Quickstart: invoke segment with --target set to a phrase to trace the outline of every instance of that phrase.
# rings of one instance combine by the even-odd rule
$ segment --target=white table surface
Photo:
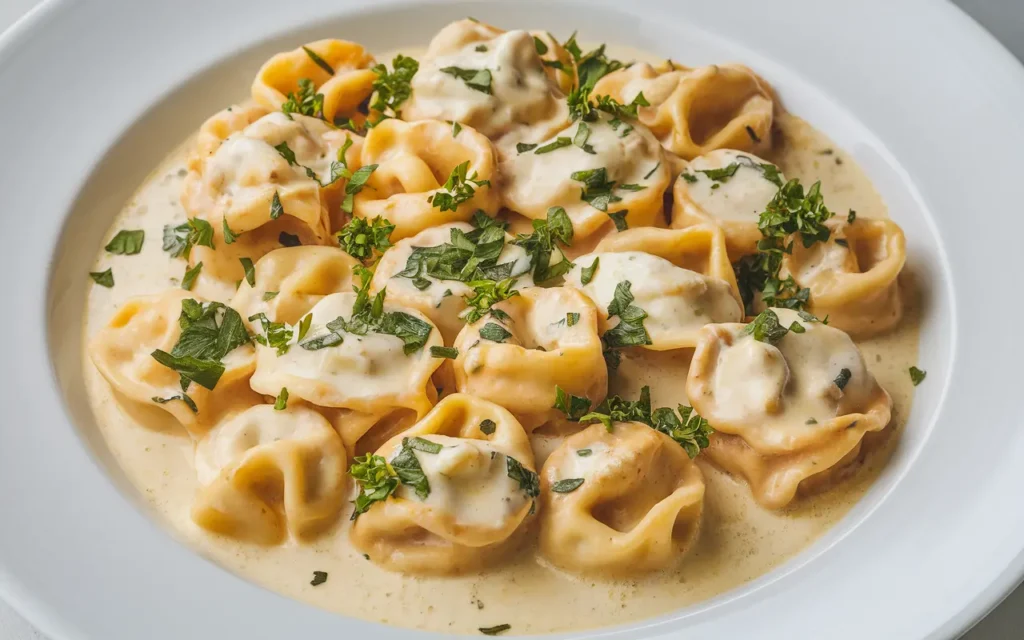
[[[1024,62],[1024,0],[954,0],[954,2],[984,26],[1020,59]],[[1024,637],[1024,585],[1009,596],[1002,604],[964,636],[962,640],[1003,640]],[[43,635],[0,599],[0,640],[46,640]],[[0,31],[4,30],[36,5],[41,0],[0,0]]]

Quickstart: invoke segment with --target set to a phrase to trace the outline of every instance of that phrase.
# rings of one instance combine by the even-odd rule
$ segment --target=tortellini
[[[409,121],[431,119],[461,122],[472,127],[503,146],[513,146],[519,142],[538,142],[566,125],[568,118],[568,107],[561,87],[567,86],[563,80],[551,80],[557,70],[544,65],[533,35],[525,31],[504,31],[466,18],[452,23],[440,31],[431,42],[411,83],[413,96],[402,108],[402,117]],[[553,40],[544,45],[550,49],[544,58],[565,59],[564,52]]]
[[[575,259],[575,267],[566,275],[566,286],[578,289],[590,298],[600,313],[601,333],[612,346],[640,346],[659,351],[691,347],[696,344],[698,331],[706,324],[714,322],[733,322],[743,319],[742,306],[731,282],[678,267],[668,260],[642,251],[593,252]],[[646,314],[642,321],[642,330],[635,329],[638,322],[630,316],[639,315],[636,308]],[[646,332],[646,341],[638,334]]]
[[[736,299],[740,300],[734,271],[727,252],[724,233],[714,225],[705,224],[681,229],[639,228],[609,235],[598,244],[595,252],[642,252],[665,259],[677,267],[727,282]]]
[[[351,291],[353,268],[360,263],[339,248],[322,246],[300,246],[276,249],[259,259],[254,266],[252,286],[244,278],[231,304],[253,330],[259,331],[259,324],[247,319],[262,312],[272,321],[297,325],[303,316],[326,295]]]
[[[727,148],[758,152],[770,148],[774,101],[771,88],[747,67],[735,64],[714,65],[693,69],[668,62],[655,66],[640,62],[602,77],[594,88],[594,95],[608,95],[623,104],[631,104],[641,92],[650,106],[640,106],[638,112],[639,122],[649,128],[666,149],[687,160],[717,149]]]
[[[252,346],[247,344],[233,349],[223,358],[224,371],[212,391],[193,382],[188,386],[187,395],[197,408],[194,412],[183,398],[179,374],[154,359],[151,354],[158,349],[171,354],[182,333],[180,321],[183,300],[192,299],[202,303],[203,299],[180,289],[170,289],[158,295],[133,298],[125,302],[107,324],[90,341],[88,351],[94,364],[114,390],[129,400],[145,405],[156,406],[168,412],[193,435],[200,435],[210,428],[223,415],[236,408],[254,404],[261,399],[248,389],[248,381],[255,368],[256,361]]]
[[[388,299],[399,304],[416,309],[429,318],[441,331],[446,344],[451,344],[466,322],[460,315],[467,309],[465,297],[474,291],[464,280],[446,279],[433,276],[428,268],[417,269],[414,255],[422,255],[431,249],[438,253],[445,248],[455,249],[452,243],[453,229],[458,234],[473,233],[474,227],[467,223],[452,223],[427,229],[412,237],[398,242],[383,255],[376,268],[372,287],[373,291],[387,290]],[[510,263],[509,277],[516,278],[515,288],[533,287],[530,257],[522,247],[510,243],[514,237],[504,233],[505,244],[496,260],[498,265]]]
[[[556,386],[570,394],[589,399],[592,406],[597,406],[607,394],[607,371],[598,330],[598,311],[586,296],[571,288],[534,288],[522,289],[519,294],[495,305],[497,311],[464,328],[454,342],[459,354],[453,366],[458,390],[496,403],[511,411],[527,430],[531,431],[561,416],[561,412],[555,408]]]
[[[189,267],[204,263],[194,288],[201,294],[220,300],[228,299],[245,273],[240,258],[256,260],[269,251],[287,244],[326,244],[330,238],[332,201],[338,200],[342,179],[328,184],[339,163],[339,153],[349,140],[353,141],[343,156],[350,169],[357,168],[361,139],[351,133],[335,129],[318,118],[279,112],[264,115],[242,129],[229,133],[228,127],[244,125],[252,117],[233,113],[234,108],[214,116],[204,124],[191,159],[181,200],[190,217],[204,219],[212,228],[211,247],[199,244],[191,248]]]
[[[674,202],[671,226],[675,228],[685,228],[695,225],[715,224],[724,231],[729,253],[733,260],[754,251],[761,236],[758,226],[759,217],[766,209],[786,180],[776,166],[752,154],[729,149],[720,149],[692,159],[677,179],[673,190]]]
[[[680,446],[669,437],[641,423],[615,423],[610,431],[598,423],[567,438],[547,459],[541,473],[541,505],[540,550],[544,557],[555,565],[573,572],[627,575],[669,568],[678,563],[693,544],[699,534],[705,487],[701,472]]]
[[[342,509],[346,487],[346,454],[339,437],[325,418],[309,407],[297,406],[279,410],[268,403],[250,408],[218,424],[196,445],[195,464],[200,486],[192,510],[192,519],[200,526],[208,530],[242,540],[266,544],[280,543],[288,532],[296,539],[308,538],[333,523]]]
[[[593,122],[579,121],[529,149],[504,153],[500,165],[505,207],[530,218],[543,221],[552,207],[564,208],[573,224],[575,236],[580,239],[617,228],[612,216],[619,216],[627,227],[663,225],[664,195],[671,183],[671,172],[667,158],[653,135],[642,125],[628,125],[601,111]]]
[[[354,197],[354,215],[369,220],[381,215],[396,226],[390,238],[394,241],[413,236],[428,228],[449,222],[468,221],[478,209],[490,214],[496,213],[499,205],[498,191],[488,182],[495,178],[495,154],[489,139],[467,126],[461,126],[456,134],[452,123],[429,120],[410,123],[388,118],[370,130],[362,149],[361,162],[363,166],[377,165],[362,190]],[[470,194],[456,193],[460,184],[471,190]]]
[[[782,309],[769,309],[750,325],[736,324],[707,325],[702,331],[687,378],[687,394],[694,408],[716,428],[705,454],[722,468],[747,480],[757,501],[768,508],[783,508],[809,483],[819,484],[843,472],[845,466],[857,460],[865,434],[882,431],[889,423],[892,401],[868,370],[857,347],[845,332],[824,324],[805,313]]]
[[[370,69],[376,61],[361,45],[344,40],[326,39],[309,43],[291,51],[280,53],[269,59],[259,71],[252,86],[252,98],[268,110],[280,110],[291,94],[298,98],[301,94],[300,80],[310,80],[314,93],[324,97],[320,115],[329,122],[346,122],[349,118],[362,119],[358,109],[370,96],[377,75]]]
[[[808,310],[820,317],[828,317],[832,326],[857,336],[870,336],[892,329],[901,320],[903,308],[898,278],[906,259],[905,236],[900,227],[889,220],[858,218],[853,222],[839,221],[833,224],[830,240],[806,248],[796,241],[792,253],[783,257],[783,273],[792,275],[798,286],[808,288],[810,292]]]
[[[396,456],[412,456],[425,481],[417,487],[401,483],[392,497],[372,506],[356,518],[351,531],[351,542],[374,562],[394,571],[421,574],[453,574],[478,569],[501,554],[534,508],[533,500],[537,495],[537,479],[532,451],[525,431],[508,411],[490,402],[459,393],[445,397],[424,419],[392,439],[376,452],[396,467],[408,469],[410,464],[396,462]]]
[[[332,413],[347,449],[356,452],[358,441],[375,427],[394,424],[387,419],[397,410],[406,410],[418,417],[427,413],[436,401],[436,391],[430,377],[443,361],[430,355],[430,347],[444,344],[437,329],[417,311],[384,303],[384,324],[391,324],[390,330],[383,326],[367,330],[359,328],[359,318],[352,319],[358,296],[353,293],[335,293],[324,297],[311,308],[308,332],[300,339],[300,327],[291,327],[292,333],[284,350],[268,346],[258,346],[256,370],[251,379],[252,388],[263,395],[276,396],[283,387],[288,389],[290,397],[301,399],[318,406],[347,411]],[[421,342],[414,351],[407,349],[407,340],[418,336]]]

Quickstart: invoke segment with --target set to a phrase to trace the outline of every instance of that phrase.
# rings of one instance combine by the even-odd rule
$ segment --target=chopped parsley
[[[237,234],[233,233],[228,224],[226,216],[222,220],[222,228],[225,244],[229,245],[234,243],[237,238]]]
[[[559,136],[551,142],[537,148],[534,154],[545,154],[563,148],[570,147],[573,143],[573,139],[566,136]]]
[[[318,586],[326,582],[328,577],[328,573],[323,571],[313,571],[313,578],[310,583],[313,587]]]
[[[279,193],[275,190],[271,203],[270,212],[270,219],[278,219],[284,212],[282,204],[280,200]],[[227,228],[225,218],[225,229]]]
[[[757,144],[761,143],[761,140],[754,130],[751,126],[747,125],[745,129],[748,135],[753,143]]]
[[[292,234],[282,231],[279,235],[278,239],[280,244],[285,247],[290,247],[301,246],[301,242],[298,236],[294,234]]]
[[[566,315],[566,322],[568,327],[574,326],[578,323],[580,318],[580,314],[576,312],[568,312]]]
[[[847,220],[848,223],[851,224],[856,221],[857,214],[855,210],[851,209],[849,209]]]
[[[912,382],[915,387],[919,385],[926,378],[927,372],[915,366],[911,366],[909,369],[909,374]]]
[[[378,168],[378,164],[369,164],[360,168],[351,174],[345,187],[345,197],[340,208],[347,213],[351,213],[354,205],[354,196],[362,191],[368,180],[374,171]],[[344,157],[343,153],[339,152],[339,160],[344,163]],[[347,172],[347,163],[344,171]]]
[[[580,487],[584,482],[584,478],[571,478],[559,480],[552,484],[551,489],[553,493],[569,493]]]
[[[266,302],[276,297],[281,292],[277,291],[268,291],[263,293],[262,300]]]
[[[306,46],[301,47],[312,61],[329,75],[333,76],[335,73],[334,69],[322,58],[315,52]]]
[[[400,106],[411,96],[412,91],[410,83],[419,68],[419,63],[413,58],[399,54],[392,61],[392,71],[388,72],[386,66],[382,63],[375,64],[370,70],[378,76],[373,84],[374,93],[369,104],[369,108],[380,113],[380,119],[400,116]]]
[[[554,408],[563,412],[570,421],[579,421],[590,409],[592,405],[591,401],[587,398],[573,395],[565,391],[560,387],[556,385],[556,396]]]
[[[165,225],[163,232],[163,250],[175,258],[180,257],[187,259],[193,246],[203,246],[214,248],[213,240],[214,232],[212,225],[208,222],[199,218],[190,218],[188,221],[177,226]]]
[[[109,268],[101,272],[90,272],[89,274],[95,283],[106,288],[112,288],[114,285],[114,279],[112,269]]]
[[[287,93],[287,100],[281,105],[281,111],[287,114],[295,113],[323,119],[323,108],[324,98],[323,94],[317,92],[314,84],[309,78],[299,78],[298,83],[298,91]]]
[[[538,55],[542,56],[548,53],[549,49],[546,43],[545,43],[538,37],[534,35],[534,42],[536,51]]]
[[[285,140],[278,145],[274,145],[274,149],[285,159],[289,166],[298,166],[298,163],[295,154]]]
[[[539,144],[523,143],[517,143],[516,148],[518,155],[532,150],[536,148]]]
[[[620,321],[605,333],[602,339],[607,347],[614,348],[653,344],[643,322],[648,316],[644,310],[633,304],[634,298],[631,292],[632,282],[625,280],[617,284],[613,298],[607,309],[609,319],[618,316]]]
[[[611,432],[614,422],[640,422],[667,435],[684,448],[690,458],[694,458],[700,450],[709,446],[708,436],[714,431],[706,419],[698,415],[690,406],[678,405],[676,410],[666,407],[652,410],[649,386],[642,387],[639,401],[627,401],[618,396],[613,396],[605,400],[596,410],[581,417],[580,422],[601,422]],[[577,455],[583,455],[581,450]]]
[[[118,232],[105,247],[106,251],[112,254],[121,255],[133,255],[137,254],[141,251],[144,241],[144,230],[119,230]]]
[[[246,282],[248,283],[250,287],[255,287],[255,274],[254,265],[250,257],[243,257],[239,259],[243,269]]]
[[[592,450],[588,448],[583,448],[585,449],[580,449],[576,451],[576,455],[580,457],[587,457],[591,455],[592,455]]]
[[[506,464],[507,476],[511,479],[519,483],[520,489],[525,492],[528,497],[535,498],[540,494],[539,479],[537,473],[525,467],[517,460],[511,456],[506,455]]]
[[[348,254],[364,262],[373,257],[375,250],[381,254],[391,246],[390,236],[396,227],[387,220],[377,215],[371,222],[364,218],[354,217],[336,234],[340,246]]]
[[[399,479],[397,474],[384,457],[374,454],[367,454],[355,458],[349,469],[349,473],[358,485],[360,491],[354,502],[355,507],[351,519],[355,520],[358,516],[367,511],[374,503],[383,501],[393,494],[399,484]]]
[[[433,454],[437,454],[443,449],[443,445],[420,437],[413,437],[411,438],[403,438],[403,445],[415,450]]]
[[[428,202],[441,211],[456,211],[459,205],[470,200],[474,196],[476,188],[490,187],[490,182],[486,180],[478,180],[475,170],[471,175],[467,175],[470,161],[465,161],[454,168],[442,188],[428,198]]]
[[[531,260],[534,282],[539,284],[564,275],[573,267],[573,263],[566,257],[559,245],[568,247],[572,244],[574,232],[571,220],[563,207],[552,207],[548,209],[546,220],[534,220],[532,224],[534,231],[530,235],[518,234],[513,243],[525,249]],[[558,260],[552,265],[551,260],[553,254],[557,254]]]
[[[818,242],[827,242],[830,236],[830,230],[824,223],[834,215],[824,204],[820,191],[820,182],[814,184],[806,193],[798,180],[794,179],[784,184],[760,215],[758,226],[763,238],[758,243],[756,254],[744,257],[734,265],[737,279],[747,313],[752,314],[756,294],[760,293],[765,306],[801,309],[808,303],[810,289],[798,287],[792,276],[779,278],[784,255],[791,253],[794,241],[790,236],[798,234],[804,247],[809,247]]]
[[[261,345],[276,349],[279,356],[286,354],[290,347],[290,343],[293,333],[286,323],[280,322],[273,322],[267,317],[265,313],[259,313],[248,317],[248,321],[253,322],[259,321],[264,335],[255,334],[252,339]]]
[[[460,79],[470,88],[486,94],[493,94],[492,87],[492,75],[489,69],[467,69],[452,66],[441,68],[440,71],[459,79]]]
[[[753,336],[754,340],[770,344],[775,345],[792,330],[792,325],[788,328],[781,325],[780,321],[776,313],[771,309],[767,309],[755,317],[743,330],[743,334]],[[800,326],[800,330],[794,331],[796,333],[802,333],[806,330],[795,322],[794,325]]]
[[[486,435],[494,435],[496,428],[496,424],[493,420],[485,419],[480,423],[479,427],[481,432]]]
[[[608,179],[606,167],[601,168],[572,172],[570,178],[583,184],[581,191],[581,200],[585,201],[595,208],[607,213],[608,205],[622,200],[611,192],[616,183]]]
[[[584,121],[580,121],[577,127],[577,131],[572,140],[572,144],[578,147],[588,154],[597,154],[593,147],[593,146],[587,143],[591,133],[589,126]]]
[[[415,454],[415,449],[424,450],[419,447],[411,446],[411,438],[403,438],[401,449],[397,455],[389,462],[401,483],[411,487],[420,499],[426,499],[430,493],[430,484]],[[440,445],[419,438],[413,439],[428,444],[433,444],[439,448],[435,452],[440,451]]]
[[[628,222],[627,220],[628,210],[622,210],[620,211],[608,213],[608,217],[613,221],[617,231],[621,232],[628,229]]]
[[[586,285],[591,282],[599,266],[599,257],[596,257],[589,267],[583,267],[581,270],[581,284]]]
[[[202,261],[192,267],[187,269],[181,282],[182,289],[190,291],[193,287],[194,283],[202,269],[203,265]]]
[[[193,413],[198,413],[198,407],[192,398],[188,394],[184,393],[164,398],[154,396],[150,399],[157,404],[165,404],[177,400],[183,401]]]
[[[505,624],[501,624],[490,627],[482,627],[477,629],[483,634],[490,636],[494,636],[502,633],[511,629],[511,625],[506,623]]]
[[[455,121],[450,121],[452,125],[452,137],[457,138],[459,134],[462,130],[462,126],[459,122]]]
[[[459,350],[455,347],[431,346],[430,351],[431,356],[436,358],[451,359],[457,358],[459,354]]]
[[[157,349],[150,354],[158,362],[179,374],[182,391],[187,391],[191,382],[212,390],[216,385],[225,369],[221,361],[230,351],[250,341],[250,337],[238,313],[233,309],[219,302],[200,303],[192,299],[184,299],[182,303],[182,310],[179,318],[180,336],[170,353]]]
[[[459,316],[468,323],[472,323],[480,319],[489,312],[495,316],[505,313],[497,309],[493,309],[494,304],[518,295],[518,291],[512,288],[515,283],[515,278],[507,278],[501,281],[487,280],[472,281],[466,284],[472,288],[472,292],[464,297],[467,307]]]
[[[500,325],[492,322],[488,322],[480,329],[479,334],[482,339],[498,343],[504,343],[512,334]]]
[[[283,387],[282,388],[274,403],[274,409],[278,411],[282,411],[286,409],[288,401],[289,394],[287,388]]]

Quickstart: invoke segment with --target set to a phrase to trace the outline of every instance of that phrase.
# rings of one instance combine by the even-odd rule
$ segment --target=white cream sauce
[[[679,179],[686,180],[688,193],[693,202],[714,219],[757,222],[759,215],[773,198],[778,190],[778,186],[766,177],[765,169],[759,165],[770,163],[752,154],[730,150],[717,150],[692,160],[683,172],[687,175]],[[734,174],[716,179],[705,173],[711,171],[713,176],[718,176],[713,171],[728,168],[735,163],[737,167]],[[785,182],[785,176],[780,174],[779,179]]]
[[[623,581],[580,580],[543,566],[529,550],[509,555],[504,563],[484,573],[452,578],[412,578],[386,571],[369,562],[349,544],[347,510],[332,531],[305,545],[291,541],[271,548],[246,544],[200,531],[188,515],[198,484],[192,442],[162,411],[124,406],[86,357],[83,372],[101,432],[129,478],[162,521],[203,554],[259,584],[323,608],[348,615],[401,626],[447,633],[476,633],[477,628],[510,622],[514,634],[594,628],[662,614],[697,603],[747,582],[782,564],[827,531],[859,500],[882,468],[895,437],[844,484],[776,513],[757,507],[746,486],[700,461],[707,485],[702,535],[680,570]],[[147,231],[142,253],[132,256],[99,255],[93,271],[113,267],[117,286],[111,289],[90,285],[84,326],[86,343],[128,298],[177,286],[185,267],[183,260],[171,260],[159,248],[163,225],[181,223],[185,217],[178,199],[185,170],[183,149],[172,154],[141,187],[112,226],[109,237],[122,227]],[[809,183],[820,178],[829,208],[841,212],[854,207],[861,216],[886,217],[886,207],[853,160],[796,117],[781,116],[777,151],[769,157],[788,175]],[[906,368],[916,363],[919,319],[918,295],[911,274],[903,274],[906,315],[896,331],[858,343],[868,367],[894,399],[894,424],[898,434],[909,413],[913,391]],[[633,399],[643,385],[650,385],[655,406],[685,403],[684,385],[690,352],[637,350],[627,353],[611,382],[611,391]],[[543,454],[561,439],[536,435],[534,449]],[[310,585],[313,571],[327,571],[328,582],[315,587]],[[635,57],[613,50],[612,55]]]

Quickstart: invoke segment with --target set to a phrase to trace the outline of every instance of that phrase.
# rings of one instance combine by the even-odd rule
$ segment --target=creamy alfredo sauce
[[[87,356],[83,358],[84,377],[99,426],[118,462],[160,519],[206,556],[264,586],[338,613],[396,625],[445,632],[475,632],[479,628],[512,622],[514,634],[599,627],[670,612],[704,600],[756,578],[792,557],[834,525],[863,495],[887,459],[895,438],[889,438],[849,480],[830,490],[773,513],[756,505],[747,486],[698,459],[707,484],[701,537],[679,570],[621,581],[605,581],[570,576],[547,567],[535,557],[533,544],[482,574],[450,578],[423,578],[391,573],[368,561],[348,543],[348,509],[333,530],[309,543],[286,542],[278,546],[256,546],[217,536],[198,528],[188,516],[198,485],[192,442],[166,413],[156,408],[130,408],[119,401]],[[86,344],[126,299],[179,286],[186,265],[160,250],[163,225],[183,223],[186,215],[178,200],[185,172],[185,146],[171,154],[141,187],[112,225],[110,236],[122,228],[145,229],[147,242],[136,256],[99,255],[95,271],[113,267],[118,281],[112,290],[90,284],[84,327]],[[829,208],[839,213],[851,208],[868,217],[887,217],[886,207],[857,165],[828,139],[794,116],[776,118],[780,137],[768,158],[787,175],[809,184],[820,178]],[[919,311],[917,288],[907,272],[900,277],[907,309],[896,331],[858,343],[870,371],[893,397],[893,431],[902,429],[911,406],[913,388],[906,369],[917,362]],[[635,398],[643,385],[650,385],[655,407],[686,402],[684,386],[690,351],[632,350],[611,380],[609,392]],[[462,440],[462,447],[425,465],[428,474],[440,473],[444,465],[457,465],[460,457],[479,458],[478,444]],[[477,478],[492,474],[491,464],[465,469],[466,481],[457,479],[429,499],[443,502]],[[533,436],[538,468],[560,439],[549,435]],[[314,571],[328,572],[328,581],[313,588],[310,583]]]

